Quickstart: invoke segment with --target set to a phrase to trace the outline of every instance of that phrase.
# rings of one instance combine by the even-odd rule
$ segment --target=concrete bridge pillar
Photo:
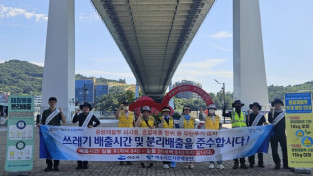
[[[269,103],[264,59],[261,24],[259,4],[259,0],[233,0],[233,57],[234,95],[234,99],[239,99],[246,104],[243,109],[246,110],[250,104],[254,102],[259,102],[263,106],[263,110],[268,110]]]
[[[48,101],[49,97],[56,97],[58,100],[57,104],[57,108],[61,107],[62,108],[67,119],[67,121],[71,120],[71,116],[75,109],[75,37],[75,29],[74,6],[74,0],[50,0],[49,6],[48,23],[47,27],[46,48],[44,68],[43,78],[42,93],[42,103],[41,105],[43,110],[48,108]]]

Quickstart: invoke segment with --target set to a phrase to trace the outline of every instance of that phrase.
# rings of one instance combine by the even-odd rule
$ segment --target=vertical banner
[[[309,93],[286,93],[285,96],[286,120],[287,139],[288,153],[288,162],[289,167],[313,168],[313,126],[312,119],[313,121],[312,104],[312,95],[309,91]]]
[[[5,170],[10,172],[27,171],[31,170],[33,167],[33,159],[34,137],[34,107],[33,96],[17,96],[13,95],[9,96],[8,111],[9,115],[7,131],[7,142],[6,153]]]

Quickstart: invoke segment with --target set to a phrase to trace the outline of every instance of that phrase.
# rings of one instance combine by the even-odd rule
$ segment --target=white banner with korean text
[[[192,162],[231,160],[252,155],[258,152],[262,152],[267,153],[269,139],[273,125],[247,127],[241,128],[217,130],[193,129],[168,129],[128,128],[89,128],[62,126],[50,126],[40,125],[40,158],[49,158],[61,160],[75,160],[98,161],[148,161],[146,160],[159,161]]]

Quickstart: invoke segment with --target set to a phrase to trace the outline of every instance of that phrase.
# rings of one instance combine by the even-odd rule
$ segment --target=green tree
[[[95,105],[95,109],[99,111],[116,111],[120,105],[124,100],[126,100],[130,103],[133,103],[134,101],[134,92],[129,90],[119,93],[110,93],[107,95],[105,95],[98,99],[97,103]]]

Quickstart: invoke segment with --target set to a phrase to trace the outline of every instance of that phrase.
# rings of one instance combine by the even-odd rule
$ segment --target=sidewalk
[[[173,175],[181,176],[188,175],[192,176],[215,175],[221,175],[260,176],[265,176],[273,175],[278,176],[299,175],[285,169],[276,170],[275,171],[270,149],[269,154],[265,154],[264,157],[265,168],[260,168],[256,167],[252,169],[245,170],[241,169],[234,170],[232,169],[233,161],[224,161],[223,164],[226,168],[224,170],[214,169],[209,169],[209,162],[195,163],[195,167],[193,170],[189,169],[184,169],[184,163],[177,163],[177,168],[163,169],[161,162],[154,162],[154,166],[148,169],[146,168],[141,168],[139,162],[134,162],[132,166],[125,165],[120,167],[119,162],[90,162],[89,169],[85,170],[76,170],[76,161],[60,161],[59,172],[49,172],[47,173],[43,171],[46,166],[45,160],[39,159],[39,141],[38,128],[36,128],[35,135],[34,167],[30,174],[30,175],[43,176],[41,175],[50,176],[58,175],[67,176],[72,175],[77,176],[115,175],[115,176],[119,175],[123,176],[128,175],[137,176],[141,175],[160,176],[175,176]],[[13,174],[4,171],[4,167],[6,151],[5,149],[6,145],[6,130],[2,131],[3,127],[0,127],[0,169],[0,176]],[[100,126],[106,127],[111,126],[115,126],[115,124],[101,124]],[[73,125],[71,124],[65,124],[68,125]]]

